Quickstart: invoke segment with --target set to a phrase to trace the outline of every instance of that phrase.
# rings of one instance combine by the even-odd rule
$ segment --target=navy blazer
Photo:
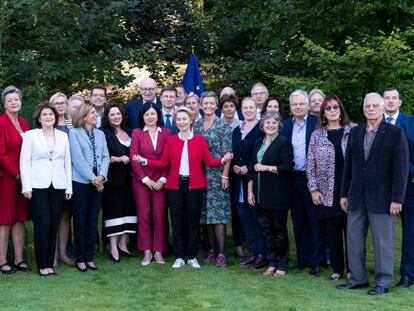
[[[293,161],[293,150],[292,145],[288,139],[284,136],[278,135],[273,142],[269,145],[264,154],[261,164],[265,165],[276,166],[277,168],[277,173],[269,172],[266,171],[258,173],[253,170],[249,171],[249,180],[254,180],[253,186],[256,202],[260,202],[260,207],[273,210],[284,210],[289,209],[290,205],[292,190],[291,178],[294,164]],[[261,147],[263,142],[263,138],[259,138],[255,143],[253,149],[252,165],[257,164],[257,154]],[[258,189],[258,176],[260,173],[260,189]]]
[[[139,114],[143,105],[143,99],[144,98],[140,97],[138,98],[127,102],[125,112],[126,110],[127,120],[127,128],[131,129],[132,130],[136,128],[140,128]],[[155,104],[161,111],[161,103],[158,97]]]
[[[404,114],[400,113],[397,121],[401,118],[399,125],[405,132],[408,144],[409,152],[409,174],[406,193],[408,195],[414,196],[414,184],[411,182],[414,177],[414,116]]]
[[[258,122],[255,127],[245,136],[243,140],[241,138],[241,130],[240,126],[235,128],[232,134],[232,144],[234,157],[231,163],[230,174],[230,182],[231,200],[233,205],[239,203],[240,187],[241,183],[243,183],[244,202],[247,203],[247,190],[248,174],[244,175],[239,175],[234,173],[232,169],[234,165],[244,166],[245,165],[251,169],[254,143],[259,139],[264,137],[263,133],[260,129]]]
[[[358,209],[360,205],[362,196],[364,197],[366,209],[370,212],[388,214],[391,202],[402,203],[404,202],[409,166],[409,155],[406,137],[403,130],[400,128],[382,121],[374,138],[367,160],[365,160],[364,151],[364,139],[366,131],[366,122],[360,125],[351,129],[345,159],[341,193],[341,197],[348,197],[348,209],[353,210]]]
[[[311,135],[315,128],[316,124],[318,120],[318,117],[309,114],[308,116],[307,114],[306,127],[306,152],[308,151]],[[285,120],[283,124],[283,128],[281,129],[280,134],[288,138],[291,143],[292,138],[293,126],[293,118],[289,118]]]

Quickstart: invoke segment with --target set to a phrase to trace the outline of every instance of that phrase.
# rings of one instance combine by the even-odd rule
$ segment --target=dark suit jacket
[[[123,162],[110,163],[108,173],[108,184],[121,186],[120,185],[130,184],[129,183],[131,171],[129,162],[126,166]],[[100,129],[105,135],[107,145],[110,157],[112,156],[119,157],[125,155],[129,157],[129,148],[120,143],[114,132],[112,128],[108,127],[101,127]],[[131,131],[127,130],[128,135],[131,136]]]
[[[390,202],[404,203],[409,164],[408,157],[409,157],[408,148],[406,137],[402,129],[382,121],[379,126],[378,130],[371,147],[367,161],[365,161],[364,152],[364,139],[366,131],[366,122],[352,129],[350,133],[345,159],[341,193],[341,197],[348,197],[348,209],[353,210],[358,209],[360,205],[362,196],[364,197],[367,210],[374,213],[389,213]]]
[[[289,208],[292,190],[291,179],[291,174],[293,170],[293,149],[289,140],[285,136],[279,135],[269,146],[265,152],[261,164],[266,165],[277,166],[278,173],[276,174],[272,172],[254,172],[253,170],[249,172],[249,179],[254,181],[253,189],[255,194],[256,202],[260,202],[260,206],[265,209],[283,210]],[[259,138],[254,144],[252,162],[253,165],[257,163],[257,154],[261,146],[262,146],[263,138]],[[258,175],[260,175],[260,188],[258,192]]]
[[[232,134],[232,142],[233,152],[234,156],[231,165],[230,172],[230,181],[231,199],[233,204],[237,204],[239,202],[240,188],[241,183],[243,182],[243,186],[244,202],[247,203],[247,189],[248,175],[238,175],[233,173],[232,167],[235,165],[244,166],[245,164],[248,168],[252,163],[253,147],[256,140],[265,136],[259,127],[258,123],[245,137],[242,141],[241,136],[242,138],[240,126],[235,128]]]
[[[401,118],[399,125],[404,131],[405,132],[408,144],[409,152],[409,176],[408,178],[406,194],[412,196],[414,196],[414,185],[411,181],[414,177],[414,117],[400,113],[398,119],[397,117],[397,121]]]
[[[143,104],[143,99],[144,98],[140,97],[138,98],[127,102],[126,107],[127,123],[127,127],[132,130],[136,128],[140,128],[139,115],[141,108]],[[157,97],[156,104],[160,110],[161,108],[161,103],[159,99]]]
[[[310,142],[311,135],[315,128],[315,126],[318,120],[318,117],[309,114],[307,117],[306,124],[306,152],[308,151],[308,147]],[[280,134],[286,137],[291,141],[292,137],[293,127],[293,118],[289,118],[285,120],[283,124],[283,128],[281,129]]]

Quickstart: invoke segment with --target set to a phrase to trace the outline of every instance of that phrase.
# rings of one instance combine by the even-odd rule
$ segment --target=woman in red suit
[[[194,268],[201,268],[196,258],[197,252],[197,241],[199,233],[200,223],[201,208],[203,197],[203,192],[207,186],[207,181],[203,171],[203,164],[212,167],[216,167],[224,164],[232,158],[232,153],[226,153],[222,159],[214,159],[210,152],[206,141],[203,137],[192,132],[192,127],[194,123],[194,117],[192,112],[189,108],[181,107],[174,112],[174,120],[180,132],[168,138],[161,156],[159,160],[148,159],[141,156],[133,157],[142,164],[159,169],[165,169],[169,164],[170,168],[167,178],[167,181],[165,186],[168,190],[167,194],[173,231],[174,247],[174,251],[176,259],[172,267],[179,268],[185,264],[185,259]]]
[[[142,166],[136,161],[132,161],[132,186],[136,205],[138,221],[138,249],[144,251],[144,257],[141,264],[145,266],[151,263],[153,250],[156,262],[160,264],[166,264],[161,252],[166,251],[166,200],[164,188],[166,181],[167,172],[166,169],[156,169]],[[141,155],[146,158],[151,159],[159,159],[161,155],[168,137],[171,135],[170,130],[162,126],[162,115],[160,109],[152,103],[145,103],[142,107],[139,117],[141,128],[133,130],[130,151],[131,157],[135,155]]]
[[[4,105],[5,111],[0,117],[0,196],[1,200],[0,209],[0,269],[3,274],[9,274],[13,273],[17,270],[26,272],[30,270],[23,257],[24,239],[24,223],[28,218],[27,201],[21,193],[20,175],[19,166],[20,152],[22,141],[22,136],[24,132],[30,129],[28,122],[19,116],[19,112],[21,108],[21,94],[20,90],[13,86],[7,86],[2,93],[2,101]],[[7,262],[7,253],[9,234],[11,230],[14,250],[14,261],[12,265]]]

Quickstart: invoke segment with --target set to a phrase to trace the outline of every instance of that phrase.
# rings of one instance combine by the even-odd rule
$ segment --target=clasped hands
[[[232,160],[233,158],[233,153],[229,152],[228,152],[222,157],[221,162],[222,160],[222,164],[224,164]],[[147,159],[143,157],[140,155],[134,155],[132,159],[136,161],[137,161],[143,165],[147,165]]]
[[[104,189],[103,180],[104,182],[104,177],[100,175],[101,176],[96,176],[95,179],[91,180],[91,182],[96,188],[98,192],[102,192]]]

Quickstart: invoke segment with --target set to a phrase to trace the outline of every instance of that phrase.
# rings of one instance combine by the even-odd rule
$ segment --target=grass
[[[210,264],[202,265],[202,269],[196,270],[188,266],[174,271],[171,267],[173,257],[167,257],[167,265],[162,266],[153,263],[147,267],[140,266],[140,258],[123,258],[118,265],[110,261],[105,253],[99,252],[96,259],[100,271],[81,273],[74,268],[61,265],[56,269],[57,277],[40,278],[35,272],[25,273],[19,272],[8,276],[0,274],[0,310],[158,310],[310,310],[414,310],[414,287],[407,289],[392,288],[389,294],[379,297],[368,296],[365,289],[358,290],[340,291],[334,288],[334,284],[327,280],[331,272],[325,269],[319,278],[310,277],[306,271],[291,270],[284,278],[264,277],[259,273],[238,265],[234,257],[230,257],[228,269],[219,269]],[[395,281],[399,279],[398,269],[400,253],[401,230],[398,222],[396,234]],[[35,267],[30,223],[28,229],[27,258],[31,266]],[[374,266],[372,258],[372,248],[368,246],[368,269],[372,272]],[[294,259],[294,243],[291,237],[291,263]],[[370,283],[374,284],[373,276],[370,272]],[[228,254],[232,254],[230,242]],[[368,234],[368,243],[371,240]]]

